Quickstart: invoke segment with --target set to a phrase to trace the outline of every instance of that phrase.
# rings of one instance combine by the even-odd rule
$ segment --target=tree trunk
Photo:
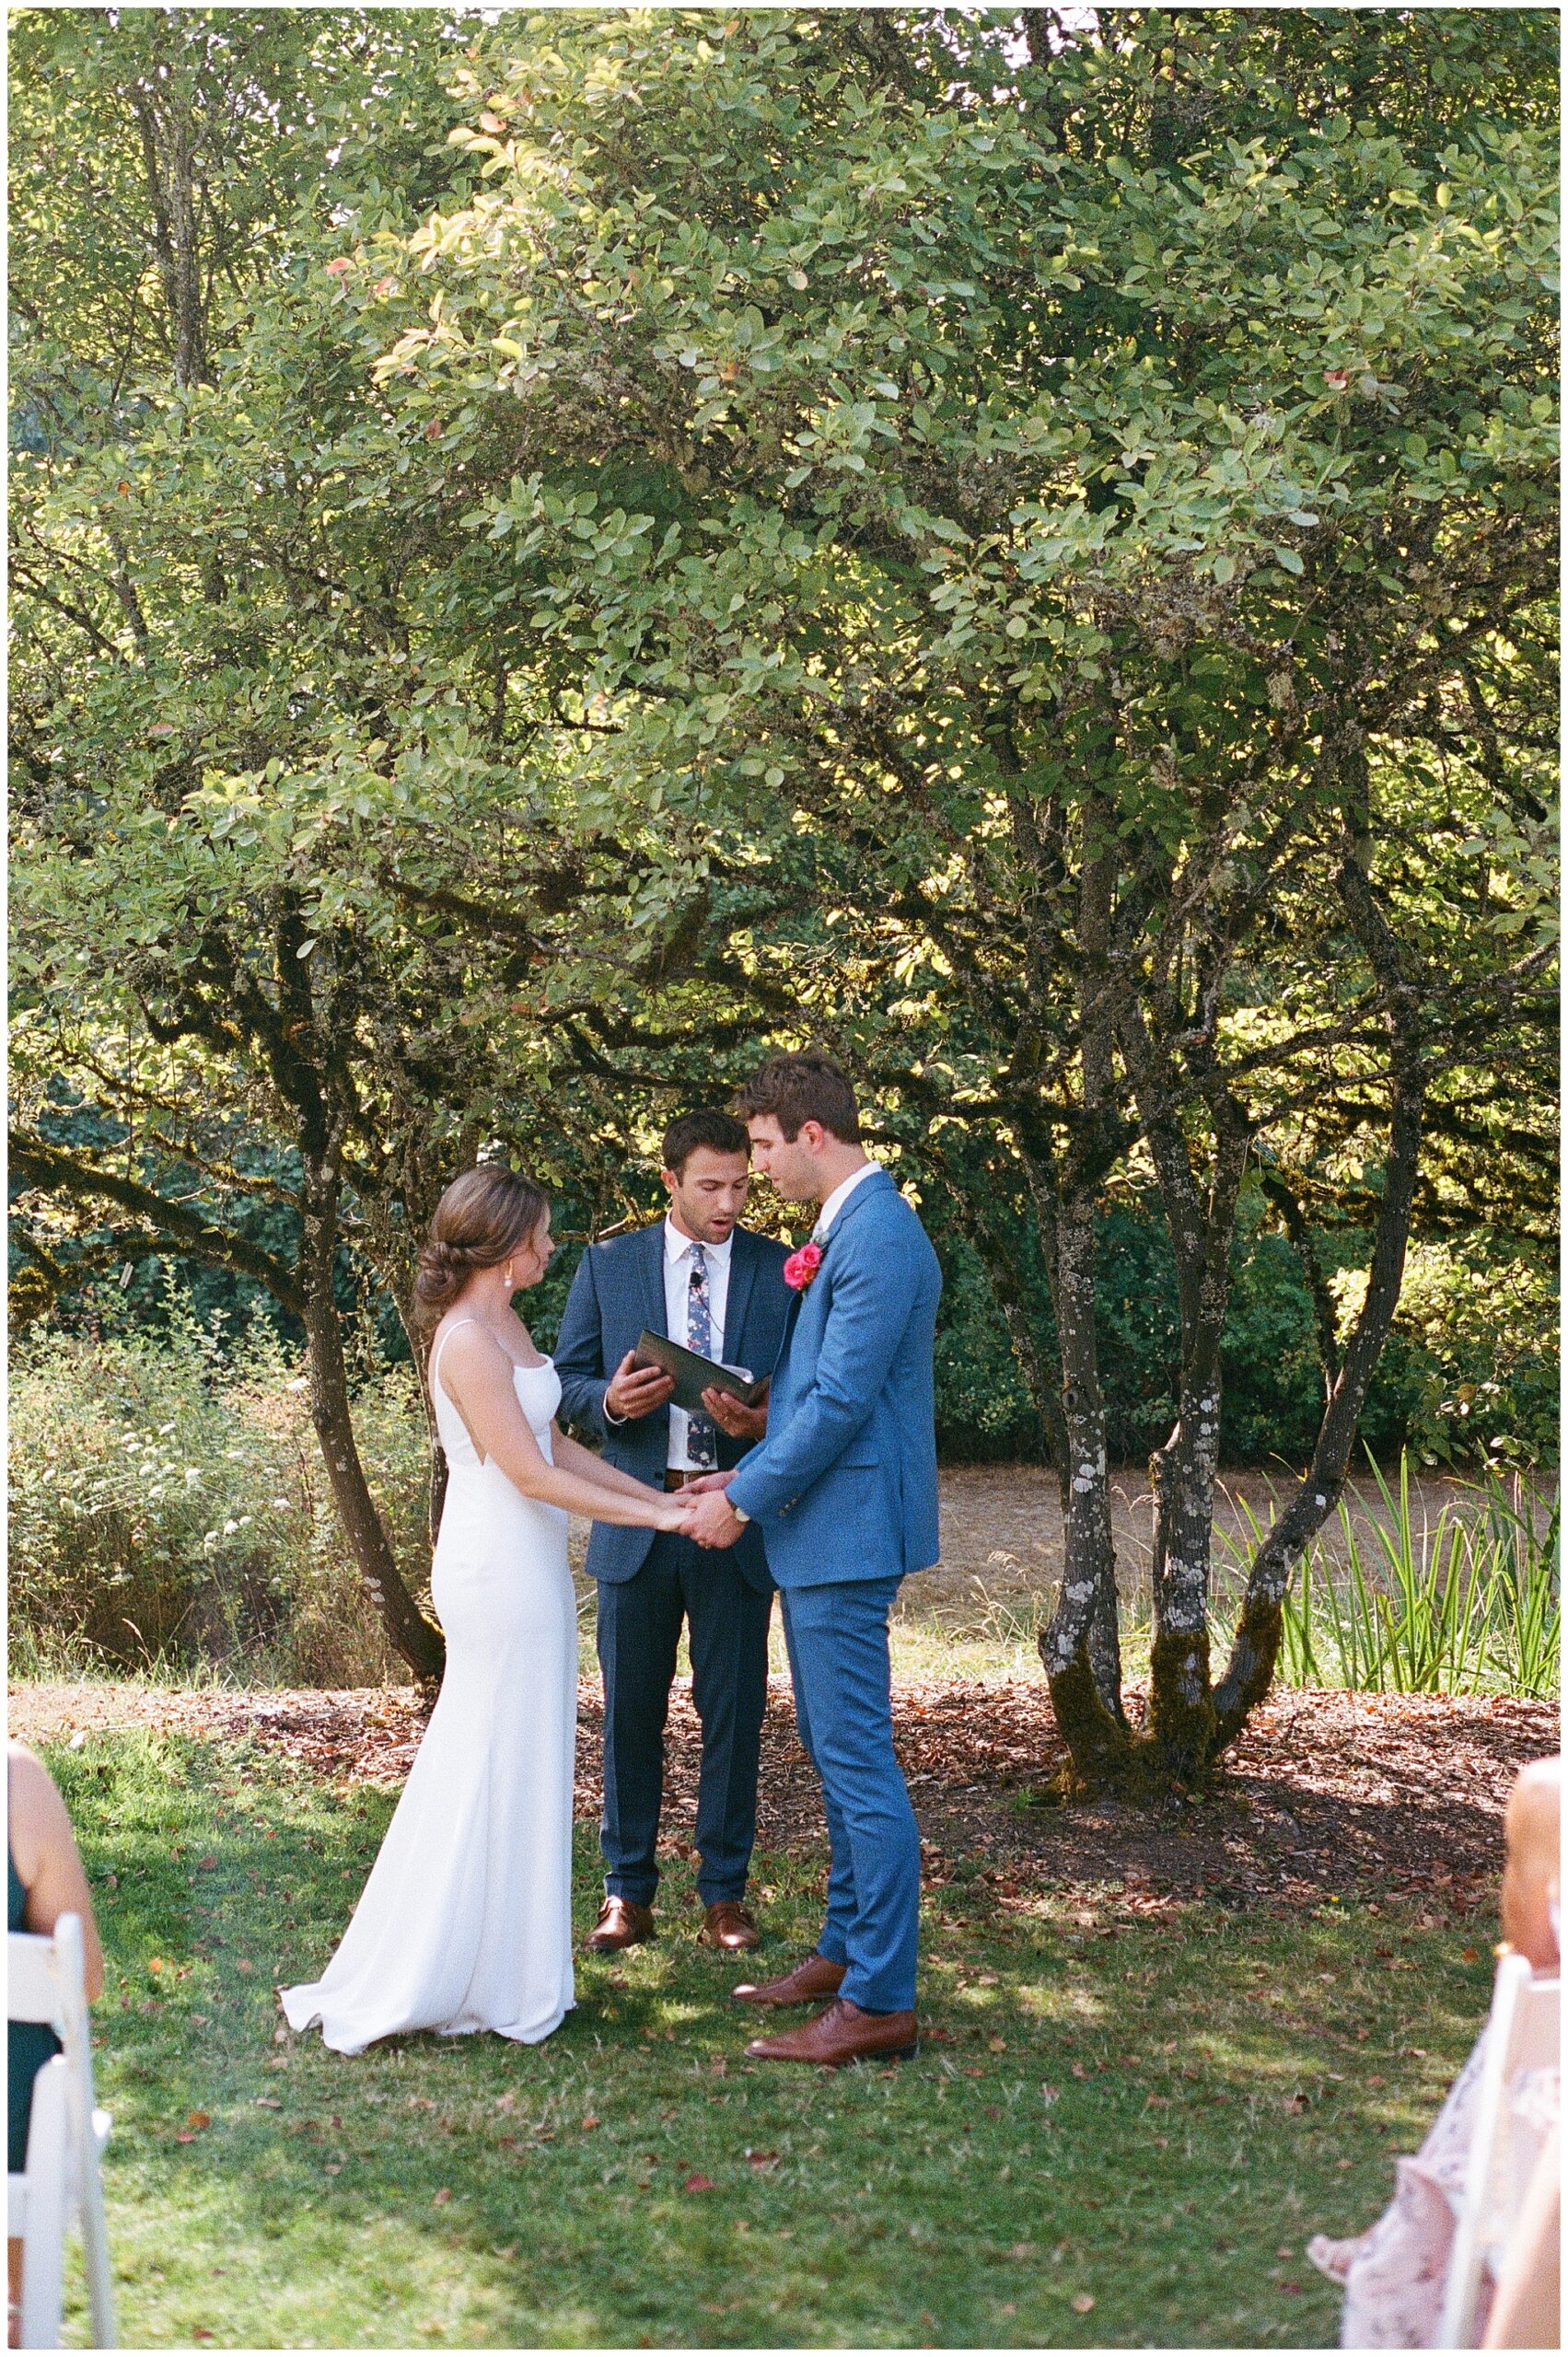
[[[1291,1570],[1341,1496],[1368,1387],[1388,1338],[1400,1300],[1420,1157],[1425,1081],[1421,1048],[1420,993],[1405,976],[1400,952],[1359,862],[1352,855],[1343,862],[1336,880],[1352,924],[1382,987],[1385,1021],[1390,1037],[1391,1101],[1389,1146],[1366,1295],[1330,1391],[1309,1469],[1254,1557],[1228,1665],[1215,1694],[1211,1760],[1231,1744],[1271,1685],[1283,1629],[1283,1602]]]
[[[1221,1348],[1227,1308],[1237,1209],[1249,1140],[1238,1109],[1225,1099],[1217,1106],[1214,1161],[1206,1204],[1200,1197],[1184,1141],[1174,1125],[1151,1142],[1177,1252],[1182,1329],[1179,1421],[1152,1469],[1157,1496],[1148,1732],[1167,1772],[1179,1781],[1202,1769],[1213,1734],[1209,1635],[1214,1501],[1219,1454],[1222,1386]]]
[[[153,245],[168,319],[174,380],[180,389],[212,380],[207,356],[195,186],[197,130],[191,110],[189,82],[173,69],[165,82],[133,87],[129,95],[140,133],[151,215]]]
[[[1054,1295],[1063,1381],[1061,1405],[1066,1432],[1063,1571],[1056,1609],[1039,1643],[1054,1713],[1071,1760],[1070,1784],[1090,1788],[1117,1777],[1129,1757],[1129,1737],[1120,1712],[1120,1655],[1114,1616],[1114,1550],[1110,1521],[1103,1399],[1098,1382],[1094,1289],[1095,1255],[1091,1202],[1081,1193],[1057,1206],[1053,1219]],[[1109,1597],[1115,1651],[1109,1659],[1095,1621]],[[1109,1675],[1117,1708],[1108,1702],[1101,1679]]]
[[[406,1588],[364,1471],[354,1438],[340,1320],[332,1295],[337,1251],[336,1188],[331,1178],[307,1169],[301,1264],[311,1420],[320,1445],[338,1514],[358,1569],[394,1647],[423,1682],[439,1678],[446,1651],[439,1631],[424,1617]]]

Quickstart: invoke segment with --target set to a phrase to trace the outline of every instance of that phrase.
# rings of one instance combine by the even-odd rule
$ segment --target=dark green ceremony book
[[[637,1367],[659,1366],[675,1378],[675,1388],[670,1402],[690,1413],[704,1414],[702,1394],[705,1388],[715,1387],[736,1397],[746,1407],[757,1406],[766,1390],[766,1379],[754,1378],[750,1370],[719,1364],[646,1329],[639,1338],[633,1364]]]

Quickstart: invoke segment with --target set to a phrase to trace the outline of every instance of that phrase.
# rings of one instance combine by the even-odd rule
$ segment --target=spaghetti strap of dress
[[[470,1316],[455,1321],[447,1329],[436,1349],[430,1366],[430,1381],[433,1390],[438,1382],[439,1364],[451,1333],[465,1325],[482,1323],[477,1318]]]

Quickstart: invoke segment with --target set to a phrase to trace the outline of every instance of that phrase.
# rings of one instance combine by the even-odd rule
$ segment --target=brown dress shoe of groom
[[[727,1953],[759,1949],[761,1945],[761,1937],[750,1910],[740,1901],[721,1901],[707,1907],[701,1940]]]
[[[751,2041],[745,2049],[748,2058],[836,2067],[862,2060],[905,2060],[918,2053],[918,2024],[913,2010],[887,2014],[870,2013],[840,1996],[802,2027]]]
[[[651,1939],[655,1933],[655,1919],[652,1908],[611,1894],[603,1902],[596,1926],[586,1943],[587,1950],[598,1953],[618,1952]]]
[[[844,1977],[846,1967],[815,1953],[783,1979],[765,1984],[738,1984],[731,1992],[734,1998],[750,2003],[767,2006],[781,2006],[815,2002],[835,1995]]]

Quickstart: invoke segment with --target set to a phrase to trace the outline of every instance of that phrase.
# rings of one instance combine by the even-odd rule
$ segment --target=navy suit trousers
[[[701,1857],[697,1888],[704,1906],[743,1898],[754,1837],[761,1731],[766,1705],[771,1594],[760,1592],[740,1574],[726,1551],[702,1550],[689,1539],[661,1532],[638,1572],[627,1581],[598,1583],[598,1648],[605,1695],[602,1848],[608,1892],[635,1903],[652,1905],[658,1879],[656,1847],[663,1788],[664,1736],[682,1619],[688,1623],[694,1705],[703,1731],[695,1841]]]

